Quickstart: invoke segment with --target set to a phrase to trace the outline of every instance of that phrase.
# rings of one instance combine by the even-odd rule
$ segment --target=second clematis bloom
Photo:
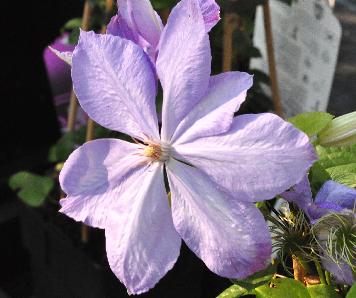
[[[149,0],[117,0],[118,12],[111,20],[107,28],[107,33],[130,40],[144,49],[144,50],[150,58],[153,64],[155,64],[157,57],[160,38],[163,30],[163,24],[161,18],[153,8]],[[199,8],[202,14],[205,26],[206,32],[209,32],[216,24],[220,19],[220,9],[215,0],[198,0]]]
[[[72,74],[74,89],[81,105],[91,118],[104,127],[130,135],[140,142],[132,143],[117,139],[104,139],[88,142],[73,152],[66,162],[60,175],[60,183],[67,197],[61,201],[61,211],[76,220],[105,230],[107,255],[111,269],[132,294],[147,292],[171,269],[179,256],[181,240],[216,274],[230,278],[242,279],[264,268],[271,258],[271,239],[263,217],[253,202],[272,198],[300,181],[317,157],[307,136],[274,114],[234,116],[252,84],[252,77],[246,73],[232,72],[211,76],[211,57],[209,40],[202,8],[199,0],[183,0],[174,8],[160,37],[156,68],[164,93],[161,134],[158,127],[155,103],[157,91],[156,75],[149,57],[140,46],[127,39],[111,35],[99,35],[92,32],[82,32],[73,56]],[[169,205],[164,179],[164,168],[168,177],[171,200]]]
[[[326,223],[330,219],[326,217],[329,214],[340,214],[351,218],[351,225],[354,225],[350,231],[355,230],[355,218],[356,190],[331,180],[325,182],[313,200],[309,181],[306,175],[301,182],[288,191],[281,194],[282,197],[288,201],[294,203],[303,210],[310,220],[312,225],[326,226],[317,232],[317,237],[320,243],[320,248],[322,256],[322,263],[325,269],[332,273],[334,277],[338,282],[351,285],[355,282],[351,267],[342,260],[337,257],[333,257],[334,261],[327,254],[326,243],[328,239],[328,235],[330,228],[338,230],[337,221]],[[356,261],[354,258],[354,267],[356,267]],[[349,237],[341,237],[346,239]],[[335,243],[335,251],[337,251]],[[353,251],[353,256],[356,254]]]

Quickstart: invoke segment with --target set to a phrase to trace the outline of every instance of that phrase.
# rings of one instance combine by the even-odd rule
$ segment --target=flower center
[[[151,142],[147,142],[148,145],[145,146],[143,151],[143,155],[150,158],[154,161],[159,161],[164,162],[168,160],[170,156],[170,152],[171,150],[170,145],[162,143],[159,144]]]

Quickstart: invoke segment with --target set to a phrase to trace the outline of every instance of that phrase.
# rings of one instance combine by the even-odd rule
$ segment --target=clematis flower
[[[60,175],[60,183],[67,197],[61,200],[61,211],[76,220],[105,230],[107,255],[111,269],[132,294],[147,292],[171,269],[178,258],[182,239],[210,270],[224,277],[242,279],[265,267],[271,256],[271,239],[263,217],[253,202],[269,199],[300,181],[317,157],[307,136],[274,114],[234,116],[252,84],[252,77],[246,73],[232,72],[211,76],[211,57],[209,40],[200,1],[194,0],[182,0],[173,10],[160,38],[156,69],[164,92],[161,134],[158,128],[155,99],[157,93],[156,75],[147,54],[132,41],[113,35],[98,35],[92,32],[81,32],[80,39],[72,58],[72,74],[74,89],[81,105],[91,118],[103,126],[132,136],[138,143],[132,143],[117,139],[104,139],[88,142],[72,153],[64,165]],[[171,195],[171,205],[168,200],[164,180],[166,171]]]
[[[323,256],[322,263],[325,269],[332,273],[338,282],[351,285],[355,280],[352,273],[351,267],[342,260],[336,259],[328,256],[327,249],[328,234],[330,229],[338,229],[337,224],[338,220],[334,220],[333,222],[329,222],[334,216],[325,217],[328,215],[341,214],[353,218],[351,222],[355,222],[355,212],[356,190],[331,180],[325,182],[313,201],[310,185],[306,175],[303,180],[290,190],[281,194],[283,198],[298,205],[307,215],[310,219],[313,225],[318,225],[317,229],[317,238],[319,239],[321,252]],[[345,235],[344,240],[349,238]],[[319,226],[325,226],[321,229]],[[354,226],[351,230],[355,230]],[[355,223],[351,223],[353,226]]]
[[[289,190],[281,194],[282,197],[288,201],[294,203],[301,208],[310,219],[312,223],[319,219],[324,215],[331,212],[341,212],[344,210],[353,210],[356,198],[356,190],[331,180],[325,182],[317,194],[314,201],[313,198],[308,178],[306,175],[302,180],[302,181]]]
[[[127,39],[132,41],[144,49],[154,64],[157,57],[159,40],[163,29],[163,24],[161,18],[153,8],[149,0],[118,0],[118,14],[113,17],[107,27],[107,33]],[[220,9],[215,0],[199,0],[198,2],[204,20],[206,32],[209,32],[216,24],[220,19],[219,15]]]

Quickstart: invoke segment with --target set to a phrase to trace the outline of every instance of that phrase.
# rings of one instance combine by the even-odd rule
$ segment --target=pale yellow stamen
[[[169,158],[170,148],[167,146],[160,146],[163,144],[149,143],[148,144],[148,145],[144,147],[143,151],[143,155],[150,158],[154,161],[162,161],[164,162],[168,160]]]

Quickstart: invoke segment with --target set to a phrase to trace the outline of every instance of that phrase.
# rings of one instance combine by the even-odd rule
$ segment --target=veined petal
[[[206,30],[208,32],[215,26],[220,19],[220,8],[218,4],[217,4],[215,0],[199,0],[205,24]]]
[[[229,72],[210,77],[209,88],[206,94],[203,98],[187,115],[179,124],[173,136],[171,141],[178,144],[187,142],[202,137],[220,134],[226,132],[230,127],[232,123],[234,114],[246,98],[246,92],[252,85],[252,76],[246,73],[240,72]]]
[[[356,195],[356,190],[331,180],[325,182],[320,190],[316,196],[315,201],[316,204],[329,203],[335,204],[342,208],[348,209],[352,209],[355,207]]]
[[[72,74],[74,90],[83,109],[92,119],[104,127],[131,135],[142,140],[149,139],[159,140],[157,119],[155,106],[156,86],[155,78],[150,61],[141,48],[130,41],[116,36],[99,34],[81,31],[80,40],[73,54],[73,60]]]
[[[107,33],[110,34],[131,40],[142,48],[148,55],[153,63],[155,63],[157,56],[157,47],[163,28],[162,22],[158,14],[153,9],[149,0],[118,0],[119,13],[112,18],[107,28]]]
[[[139,145],[116,139],[101,139],[86,143],[74,151],[66,161],[59,177],[60,184],[67,197],[59,202],[62,207],[59,211],[74,219],[95,227],[104,228],[107,220],[108,211],[116,205],[125,189],[134,181],[137,181],[147,167],[147,163],[144,157],[139,155]]]
[[[150,166],[141,179],[134,182],[120,199],[117,207],[112,210],[111,223],[107,226],[105,231],[106,237],[106,247],[109,264],[112,270],[122,283],[124,283],[130,294],[139,294],[147,291],[155,285],[174,265],[179,255],[181,240],[174,228],[163,179],[163,164],[155,163]]]
[[[307,136],[274,114],[243,115],[235,118],[229,131],[220,135],[202,138],[180,145],[174,145],[176,158],[181,159],[197,167],[207,173],[210,178],[233,196],[245,201],[259,201],[269,199],[300,182],[310,167],[316,159],[316,154]]]
[[[163,31],[159,46],[159,52],[157,62],[157,72],[163,88],[162,128],[161,135],[163,141],[169,141],[179,123],[203,96],[207,90],[209,81],[211,66],[211,57],[209,39],[206,31],[201,9],[197,0],[181,0],[172,11],[169,17],[168,22]]]
[[[135,30],[137,34],[141,36],[151,45],[156,48],[159,42],[163,26],[162,22],[159,16],[155,11],[152,6],[149,0],[118,0],[119,15],[125,20],[132,30]]]
[[[301,182],[294,186],[289,190],[281,194],[282,197],[289,202],[293,202],[307,214],[310,207],[313,201],[312,196],[312,194],[308,177],[308,175],[305,175],[301,181]]]
[[[240,202],[227,196],[218,190],[215,184],[203,173],[197,169],[171,159],[168,164],[167,171],[172,197],[171,201],[174,225],[179,234],[188,246],[198,257],[202,259],[210,270],[223,277],[243,279],[252,274],[265,268],[271,257],[271,238],[265,220],[254,204],[247,202]]]
[[[322,260],[322,264],[324,268],[332,274],[332,275],[336,280],[338,282],[342,284],[353,285],[356,281],[354,277],[353,276],[351,267],[341,261],[337,264],[335,263],[326,256],[325,256],[320,260]]]

